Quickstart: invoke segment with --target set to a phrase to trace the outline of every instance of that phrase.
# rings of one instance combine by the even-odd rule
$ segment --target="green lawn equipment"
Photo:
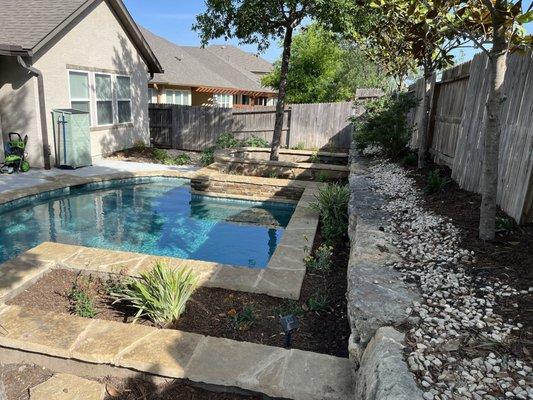
[[[30,168],[29,162],[25,160],[26,154],[26,147],[28,138],[26,134],[23,140],[19,133],[13,132],[9,132],[9,141],[6,143],[5,150],[4,164],[0,168],[0,173],[8,173],[10,174],[14,172],[27,172]]]

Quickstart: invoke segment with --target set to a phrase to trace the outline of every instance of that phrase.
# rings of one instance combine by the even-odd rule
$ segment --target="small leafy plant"
[[[201,154],[200,161],[203,166],[207,166],[213,163],[214,163],[214,149],[212,148],[208,148],[210,149],[204,149]]]
[[[173,158],[173,164],[176,165],[184,165],[189,164],[191,160],[189,155],[185,153],[183,153],[178,155]]]
[[[432,194],[443,190],[446,185],[450,182],[449,178],[441,176],[439,168],[429,172],[427,178],[427,183],[425,189],[425,193]]]
[[[318,154],[318,151],[314,151],[316,152],[313,152],[309,159],[309,162],[312,163],[318,163],[320,162],[320,158]]]
[[[168,153],[165,150],[157,148],[154,148],[152,153],[154,161],[159,162],[157,163],[165,164],[169,157]]]
[[[216,147],[221,149],[230,148],[234,148],[241,147],[242,143],[239,139],[235,138],[233,134],[229,132],[225,132],[221,134],[220,135],[216,141]]]
[[[157,262],[152,270],[142,273],[140,278],[131,279],[120,292],[112,294],[116,298],[115,302],[125,302],[132,306],[137,311],[134,318],[134,323],[141,317],[146,316],[154,322],[162,326],[167,326],[177,321],[185,309],[187,302],[198,286],[198,276],[192,269],[184,267],[177,269],[170,268],[165,264],[161,262]]]
[[[296,145],[291,148],[291,149],[296,150],[304,150],[305,148],[305,143],[303,142],[298,142]]]
[[[515,227],[514,221],[510,218],[502,217],[497,217],[496,220],[496,230],[500,232],[507,232],[512,231]]]
[[[413,152],[409,152],[408,154],[404,156],[402,160],[402,164],[406,166],[416,166],[418,162],[418,158],[417,154]]]
[[[255,324],[257,320],[257,315],[256,317],[255,310],[250,306],[246,306],[238,313],[235,308],[230,309],[227,313],[228,316],[233,325],[234,329],[241,331],[247,331],[252,328]]]
[[[316,200],[309,205],[319,213],[321,223],[322,233],[326,242],[330,244],[343,237],[347,234],[348,220],[348,204],[350,195],[348,186],[334,183],[320,187],[316,196]]]
[[[326,310],[329,304],[330,300],[329,295],[325,292],[323,292],[319,291],[312,295],[308,300],[308,307],[310,311],[320,312]]]
[[[316,179],[316,181],[321,182],[327,182],[328,178],[328,174],[326,172],[322,171],[321,171],[317,174]]]
[[[72,288],[70,293],[69,298],[72,304],[72,308],[75,315],[86,318],[94,318],[96,315],[96,311],[92,300],[85,290],[80,288],[75,284]]]
[[[298,316],[302,315],[306,312],[305,311],[299,303],[298,301],[294,300],[285,300],[282,304],[275,309],[275,313],[282,316],[289,315],[293,315]]]
[[[133,149],[136,151],[141,152],[146,149],[147,146],[146,145],[142,140],[136,140],[133,144]]]
[[[248,138],[243,140],[242,145],[244,147],[250,147],[265,148],[270,147],[270,143],[266,140],[263,138],[253,135]]]
[[[331,270],[333,265],[332,263],[333,247],[325,244],[323,244],[317,248],[315,252],[314,257],[310,255],[305,258],[304,261],[306,263],[306,267],[311,271],[316,272],[326,272]]]

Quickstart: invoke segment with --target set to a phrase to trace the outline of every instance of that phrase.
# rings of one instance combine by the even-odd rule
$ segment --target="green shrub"
[[[327,244],[330,244],[343,237],[347,234],[348,220],[348,210],[347,210],[350,194],[348,186],[332,183],[320,187],[316,196],[316,201],[309,205],[319,213],[322,232],[322,234]]]
[[[320,158],[318,154],[318,151],[316,151],[310,156],[309,161],[311,163],[318,163],[320,162]]]
[[[253,135],[248,138],[243,140],[242,142],[242,146],[245,147],[251,147],[266,148],[270,147],[270,143],[266,140],[263,138]]]
[[[310,271],[317,272],[326,272],[331,270],[333,264],[332,263],[333,247],[325,244],[323,244],[316,249],[314,256],[309,255],[304,259],[306,266]]]
[[[298,142],[296,146],[291,147],[291,149],[296,150],[304,150],[305,148],[305,143],[303,142]]]
[[[69,297],[72,304],[72,308],[75,315],[86,318],[94,318],[96,315],[96,311],[93,304],[92,300],[88,294],[84,290],[80,289],[77,285],[74,285],[71,290]]]
[[[147,146],[146,145],[142,140],[136,140],[133,144],[133,149],[137,151],[141,152],[146,149]]]
[[[221,149],[242,147],[242,143],[239,139],[235,138],[233,134],[228,132],[224,132],[217,138],[216,143],[216,147]]]
[[[327,182],[328,180],[328,174],[324,171],[320,171],[317,175],[315,179],[319,182]]]
[[[200,161],[203,166],[206,166],[211,164],[214,163],[214,149],[212,148],[208,148],[210,149],[204,149],[201,154]]]
[[[184,311],[188,300],[195,290],[198,284],[198,276],[192,269],[184,267],[177,269],[169,268],[165,263],[157,262],[152,270],[142,273],[139,278],[129,280],[121,291],[113,294],[116,298],[115,302],[121,301],[125,302],[137,310],[134,321],[141,317],[146,316],[154,322],[163,326],[176,322]]]
[[[429,194],[435,193],[443,190],[446,185],[450,182],[450,179],[446,177],[441,177],[439,168],[429,172],[427,178],[427,183],[425,188],[425,192]]]
[[[416,166],[418,162],[418,158],[417,154],[413,152],[409,152],[408,154],[404,156],[402,160],[402,164],[408,166]]]
[[[310,311],[314,311],[318,312],[323,311],[328,307],[330,299],[328,294],[325,292],[317,292],[311,296],[308,300],[308,307]]]
[[[185,153],[183,153],[178,155],[173,158],[173,164],[176,165],[184,165],[189,164],[191,160],[189,155]]]
[[[503,217],[497,217],[495,222],[496,230],[500,232],[504,232],[513,230],[515,228],[515,224],[513,220],[511,218]]]
[[[355,137],[356,145],[359,150],[363,150],[374,147],[379,147],[388,157],[395,158],[401,157],[407,150],[407,145],[411,137],[412,129],[407,126],[407,113],[418,103],[411,94],[404,93],[397,95],[387,95],[375,100],[370,101],[365,104],[366,111],[363,117],[354,117],[352,120],[355,126]]]
[[[242,312],[238,312],[234,309],[228,310],[228,315],[233,325],[234,329],[241,331],[247,331],[256,324],[257,318],[255,314],[255,310],[250,306],[248,306],[243,308]]]
[[[154,148],[152,153],[154,161],[159,162],[157,163],[165,164],[167,161],[169,157],[169,156],[166,150],[161,149],[157,148]]]

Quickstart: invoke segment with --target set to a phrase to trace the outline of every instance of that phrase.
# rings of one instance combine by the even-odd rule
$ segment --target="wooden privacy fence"
[[[441,81],[435,83],[432,92],[430,123],[430,152],[438,163],[447,165],[451,168],[453,179],[457,181],[461,188],[476,192],[480,192],[483,155],[483,134],[487,119],[485,104],[488,96],[488,58],[483,54],[477,54],[473,60],[444,71]],[[505,212],[520,223],[533,221],[533,55],[531,51],[525,54],[515,53],[508,57],[503,89],[507,100],[502,104],[500,116],[501,127],[498,192],[498,203]],[[411,145],[416,148],[418,133],[416,128],[421,122],[422,115],[421,104],[409,114],[415,128]],[[423,82],[419,79],[410,89],[420,99],[423,94]]]
[[[183,106],[167,104],[150,104],[149,109],[151,141],[161,147],[200,151],[213,146],[221,133],[232,132],[237,138],[244,139],[253,135],[272,141],[275,118],[275,106],[255,107],[248,109],[237,109],[197,106]],[[351,102],[337,103],[295,104],[286,106],[282,135],[282,145],[288,147],[302,146],[308,149],[329,147],[337,149],[349,149],[352,138],[353,127],[349,120],[351,116],[362,114],[360,107]]]

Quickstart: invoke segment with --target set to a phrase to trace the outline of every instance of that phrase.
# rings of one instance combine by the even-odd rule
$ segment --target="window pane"
[[[131,102],[129,101],[118,101],[118,119],[119,123],[128,122],[132,121],[131,120]]]
[[[117,76],[117,95],[118,99],[130,99],[131,97],[130,82],[130,78],[128,77],[121,76]]]
[[[108,75],[101,75],[95,74],[96,92],[96,98],[99,99],[107,100],[112,98],[111,83],[111,77]]]
[[[166,93],[166,103],[171,104],[173,104],[173,92],[171,90],[167,90]]]
[[[79,72],[69,72],[70,91],[70,95],[71,99],[88,99],[89,95],[88,74]]]
[[[89,103],[88,101],[72,101],[71,103],[71,107],[74,109],[82,111],[90,112],[90,108]]]
[[[112,102],[113,101],[97,101],[97,121],[98,125],[102,125],[111,124],[113,123]]]

